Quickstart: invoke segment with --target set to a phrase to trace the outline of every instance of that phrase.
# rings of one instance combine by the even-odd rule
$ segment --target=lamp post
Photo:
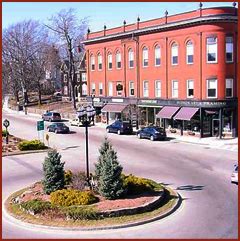
[[[90,125],[92,121],[93,123],[94,117],[96,112],[93,106],[89,106],[85,107],[82,106],[78,112],[78,117],[79,119],[85,127],[86,145],[85,144],[86,152],[86,168],[87,182],[89,187],[92,187],[90,186],[89,169],[89,163],[88,146],[88,128]]]
[[[94,107],[94,100],[95,96],[94,92],[92,92],[91,97],[92,103],[91,101],[92,104],[93,109]],[[93,125],[95,125],[95,122],[93,117]]]

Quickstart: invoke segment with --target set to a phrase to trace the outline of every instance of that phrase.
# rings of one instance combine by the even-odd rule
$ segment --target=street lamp
[[[85,107],[82,106],[78,112],[78,117],[79,119],[85,127],[86,145],[85,144],[86,150],[86,168],[87,182],[89,187],[92,187],[90,186],[89,169],[89,164],[88,147],[88,127],[90,126],[91,122],[93,122],[96,112],[93,106],[89,106]]]

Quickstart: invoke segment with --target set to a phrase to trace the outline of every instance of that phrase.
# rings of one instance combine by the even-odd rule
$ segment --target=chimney
[[[167,20],[168,12],[166,9],[165,14],[165,24],[167,24]]]
[[[123,32],[125,32],[126,21],[124,19],[123,26]]]
[[[104,25],[104,37],[106,34],[106,25]]]
[[[138,15],[137,22],[137,29],[139,29],[140,17]]]

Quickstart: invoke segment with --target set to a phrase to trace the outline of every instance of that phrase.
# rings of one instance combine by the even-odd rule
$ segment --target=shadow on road
[[[71,146],[67,147],[62,149],[63,150],[72,149],[80,147],[81,146]]]
[[[185,185],[177,187],[176,191],[177,190],[179,190],[192,191],[203,190],[204,186],[200,185]]]

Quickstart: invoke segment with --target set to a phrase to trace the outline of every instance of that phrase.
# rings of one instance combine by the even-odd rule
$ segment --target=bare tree
[[[74,95],[74,91],[76,83],[76,64],[78,57],[78,51],[80,43],[83,40],[85,31],[86,31],[88,22],[87,18],[80,20],[77,19],[76,14],[74,9],[71,8],[66,10],[66,9],[62,10],[50,19],[50,24],[46,26],[54,32],[55,36],[57,36],[60,41],[59,43],[64,49],[67,56],[68,62],[69,60],[68,76],[71,87],[71,99],[73,103],[73,106],[76,110],[76,103]]]

